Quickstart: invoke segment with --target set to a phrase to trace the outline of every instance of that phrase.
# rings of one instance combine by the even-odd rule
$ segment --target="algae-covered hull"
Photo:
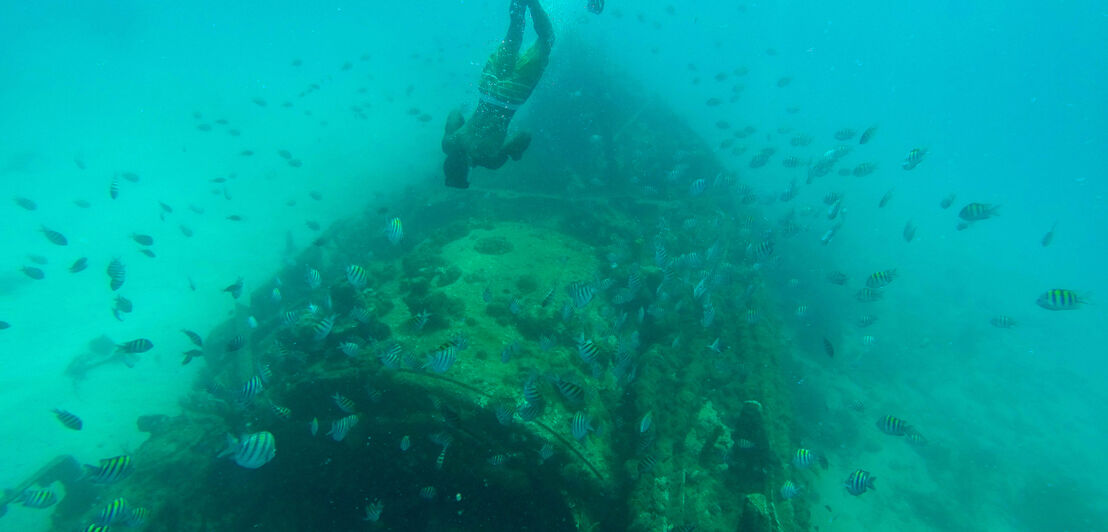
[[[540,146],[496,175],[474,173],[475,189],[458,191],[431,186],[410,189],[382,215],[374,204],[364,214],[337,223],[261,287],[204,341],[204,371],[178,418],[146,420],[151,437],[134,455],[135,472],[124,482],[98,489],[103,502],[119,496],[150,509],[146,530],[623,530],[803,530],[808,517],[775,495],[789,447],[789,404],[781,389],[775,319],[767,313],[749,320],[747,309],[766,296],[747,246],[759,243],[759,229],[743,209],[735,178],[724,173],[704,145],[670,114],[626,93],[584,106],[576,101],[575,112],[603,125],[592,142],[596,151],[569,158]],[[255,469],[241,467],[231,458],[217,459],[227,436],[270,431],[278,444],[275,459]],[[402,220],[404,236],[393,244],[379,230],[393,214]],[[93,519],[97,506],[83,516],[57,518],[62,529]],[[572,104],[549,94],[535,108],[555,110]],[[546,138],[571,135],[572,124],[545,126]],[[687,182],[701,175],[710,192],[693,196]],[[528,122],[555,124],[537,110]],[[380,516],[365,513],[379,500]],[[583,182],[604,180],[584,193]],[[346,418],[349,432],[334,425]]]

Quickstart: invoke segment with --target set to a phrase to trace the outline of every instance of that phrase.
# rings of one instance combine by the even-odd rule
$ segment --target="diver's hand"
[[[512,0],[510,4],[509,14],[513,17],[516,16],[522,16],[525,12],[527,8],[530,3],[530,0]]]

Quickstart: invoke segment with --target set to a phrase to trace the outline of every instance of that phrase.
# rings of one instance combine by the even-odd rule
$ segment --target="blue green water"
[[[552,95],[581,90],[580,98],[600,98],[604,83],[642,85],[648,99],[673,109],[713,147],[747,124],[757,128],[740,157],[720,148],[718,157],[758,194],[767,227],[792,210],[800,212],[804,233],[779,245],[780,263],[765,272],[797,348],[785,365],[797,402],[800,440],[829,449],[838,464],[864,466],[879,476],[879,491],[854,499],[841,490],[841,474],[825,474],[804,487],[836,510],[812,520],[823,530],[945,530],[959,514],[976,530],[1106,530],[1102,422],[1106,383],[1103,254],[1106,125],[1108,7],[1091,1],[1044,5],[1003,2],[886,4],[608,2],[604,14],[592,15],[576,0],[547,1],[559,40],[583,41],[614,68],[610,79],[581,88],[556,43],[546,78],[517,118],[543,150],[559,152],[527,113]],[[317,235],[305,222],[327,225],[361,210],[379,194],[442,186],[440,140],[447,111],[476,101],[479,70],[502,35],[508,16],[501,2],[374,3],[378,4],[44,2],[0,7],[0,182],[6,196],[34,199],[34,212],[0,200],[0,318],[13,326],[0,332],[0,393],[5,461],[0,486],[14,485],[52,456],[68,452],[87,462],[139,446],[134,417],[153,412],[173,413],[198,368],[181,366],[177,353],[189,348],[178,328],[205,331],[227,319],[233,301],[218,291],[241,275],[253,291],[282,266],[289,234],[297,250]],[[782,168],[785,155],[813,159],[837,144],[835,131],[876,125],[875,139],[848,156],[850,164],[875,162],[878,170],[866,177],[829,176],[807,186],[804,169]],[[153,337],[159,348],[134,369],[109,364],[76,383],[62,372],[88,341],[103,334],[115,340]],[[926,450],[893,444],[872,428],[872,418],[887,412],[907,418],[927,434]],[[114,318],[104,268],[113,256],[129,264],[125,294],[136,307],[121,323]],[[900,275],[873,308],[855,302],[853,292],[870,273],[894,267]],[[1035,305],[1036,297],[1050,288],[1074,289],[1092,301],[1077,311],[1050,312]],[[1000,215],[957,232],[957,211],[970,201],[1001,205]],[[845,224],[829,245],[818,239],[831,226],[822,197],[831,191],[842,193]],[[16,531],[45,526],[42,514],[14,507],[0,524]],[[64,430],[48,412],[55,407],[79,411],[90,427],[80,433]],[[21,272],[31,254],[46,256],[45,279],[34,282]],[[898,167],[910,148],[928,148],[926,159],[911,172]],[[140,255],[131,233],[154,235],[156,260]],[[769,145],[779,151],[765,168],[749,169],[750,156]],[[122,181],[119,200],[107,196],[113,174],[134,171],[139,182]],[[53,246],[37,231],[42,224],[66,233],[67,247]],[[834,363],[812,353],[823,335],[839,348]],[[769,203],[794,180],[802,187],[796,200]],[[827,284],[826,273],[837,269],[849,276],[851,289]],[[879,312],[879,321],[863,331],[853,325],[858,313]],[[89,256],[90,268],[78,275],[64,271],[76,257]],[[909,219],[919,228],[911,244],[900,236]],[[1011,330],[989,325],[1000,314],[1016,320]],[[809,147],[788,146],[796,133],[814,137]],[[855,398],[867,405],[864,416],[846,409]],[[1054,240],[1045,248],[1040,239],[1057,222]],[[938,203],[953,192],[957,200],[945,211]],[[800,303],[810,308],[803,319],[792,316]],[[892,188],[892,200],[882,209],[877,201]],[[303,164],[290,166],[279,149]]]

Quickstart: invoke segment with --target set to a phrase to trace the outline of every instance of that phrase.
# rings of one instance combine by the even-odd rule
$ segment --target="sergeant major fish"
[[[86,478],[93,483],[100,484],[109,484],[117,482],[129,476],[133,471],[133,465],[132,458],[128,455],[122,455],[100,460],[98,466],[86,465],[84,466]]]
[[[923,159],[928,151],[926,148],[915,148],[909,151],[902,163],[902,168],[905,170],[913,170]]]
[[[257,469],[269,462],[275,457],[277,450],[274,436],[270,432],[265,431],[246,435],[239,438],[228,435],[228,447],[218,457],[231,456],[239,466],[249,469]]]
[[[864,493],[869,489],[876,489],[874,483],[876,479],[867,471],[860,469],[855,469],[848,477],[844,483],[844,486],[850,495],[858,496]]]
[[[999,205],[986,204],[974,202],[966,205],[959,213],[960,218],[968,222],[974,222],[984,220],[997,215],[998,213]]]
[[[1063,310],[1074,310],[1079,308],[1079,306],[1088,302],[1073,291],[1068,289],[1051,289],[1041,295],[1036,301],[1037,305],[1045,309],[1054,311]]]
[[[890,284],[897,276],[897,271],[895,268],[889,270],[879,271],[872,274],[867,278],[866,286],[870,288],[882,288]]]

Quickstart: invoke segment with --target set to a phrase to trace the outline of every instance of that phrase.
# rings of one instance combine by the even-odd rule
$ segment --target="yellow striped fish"
[[[1040,307],[1049,310],[1074,310],[1079,308],[1080,305],[1088,302],[1073,291],[1068,289],[1051,289],[1044,293],[1038,298],[1037,303]]]
[[[866,286],[870,288],[882,288],[890,284],[897,276],[897,269],[891,269],[889,270],[879,271],[872,274],[867,278]]]

